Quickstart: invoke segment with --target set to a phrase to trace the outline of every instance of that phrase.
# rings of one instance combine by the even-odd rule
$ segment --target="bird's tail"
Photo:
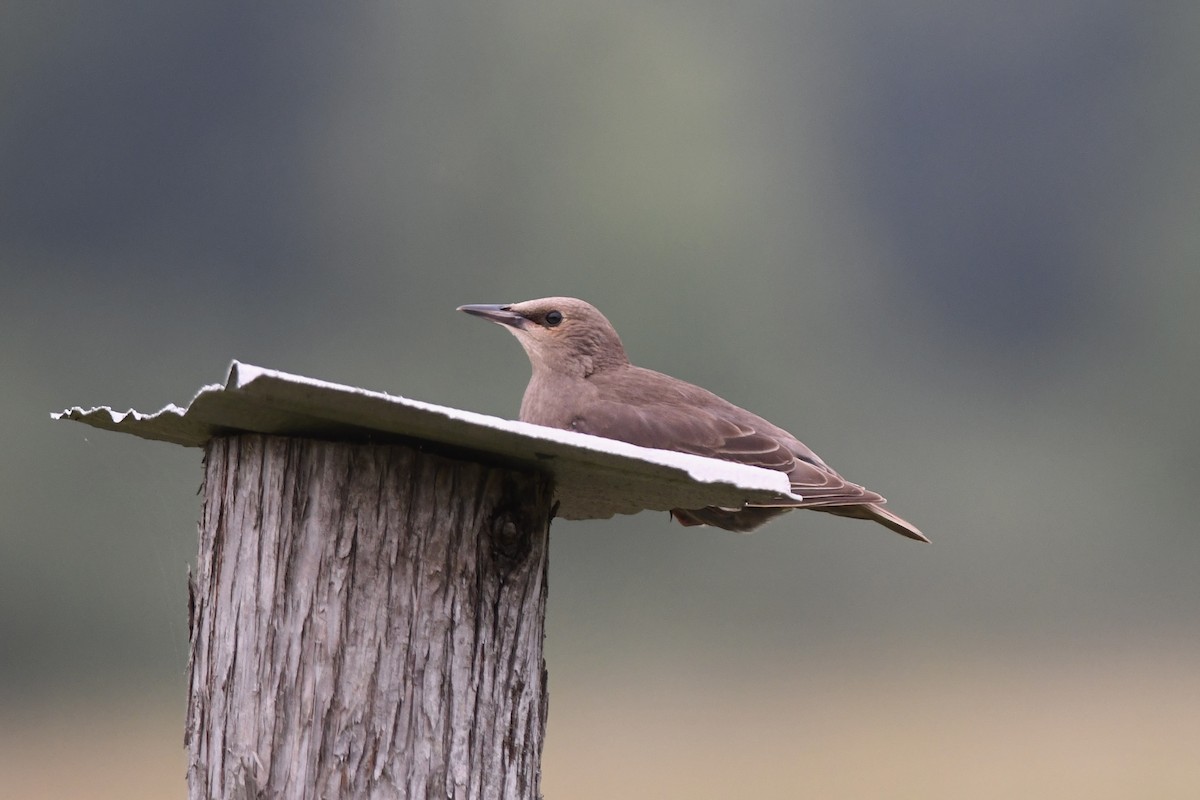
[[[927,543],[930,541],[918,528],[900,517],[894,514],[878,504],[858,504],[860,505],[822,507],[814,509],[842,516],[874,521],[908,538]]]

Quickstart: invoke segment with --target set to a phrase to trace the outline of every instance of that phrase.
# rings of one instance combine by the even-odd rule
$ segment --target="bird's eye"
[[[544,319],[547,326],[553,327],[559,325],[563,319],[562,313],[556,310],[552,310],[547,313]]]

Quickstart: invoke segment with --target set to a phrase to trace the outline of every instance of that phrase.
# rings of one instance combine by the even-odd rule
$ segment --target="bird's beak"
[[[477,304],[460,306],[457,310],[486,319],[493,322],[522,330],[528,324],[528,320],[522,315],[510,310],[510,306],[504,305]]]

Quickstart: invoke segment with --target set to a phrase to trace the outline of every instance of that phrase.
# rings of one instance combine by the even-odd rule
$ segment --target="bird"
[[[522,421],[614,439],[641,446],[682,452],[781,471],[788,475],[794,498],[730,508],[671,509],[671,517],[684,526],[707,525],[745,534],[792,509],[809,509],[851,518],[874,521],[912,540],[929,541],[918,528],[885,508],[883,496],[847,480],[789,432],[699,386],[631,363],[615,328],[599,310],[583,300],[567,297],[549,297],[516,303],[461,305],[457,310],[502,325],[516,337],[531,362],[532,374],[523,396],[519,416]]]

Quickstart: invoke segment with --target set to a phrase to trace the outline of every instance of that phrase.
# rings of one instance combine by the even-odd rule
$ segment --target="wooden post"
[[[186,736],[190,798],[538,798],[547,701],[543,647],[549,520],[557,511],[566,519],[599,519],[651,509],[729,507],[790,497],[788,478],[781,472],[554,430],[235,362],[221,385],[203,386],[185,409],[172,404],[154,413],[73,407],[51,416],[153,440],[207,448],[198,571],[189,583],[190,681]],[[410,444],[370,444],[369,437]]]
[[[240,434],[214,438],[206,445],[204,499],[198,567],[190,588],[190,691],[187,720],[189,798],[538,798],[547,698],[543,646],[549,523],[553,493],[549,477],[432,454],[412,447]]]

